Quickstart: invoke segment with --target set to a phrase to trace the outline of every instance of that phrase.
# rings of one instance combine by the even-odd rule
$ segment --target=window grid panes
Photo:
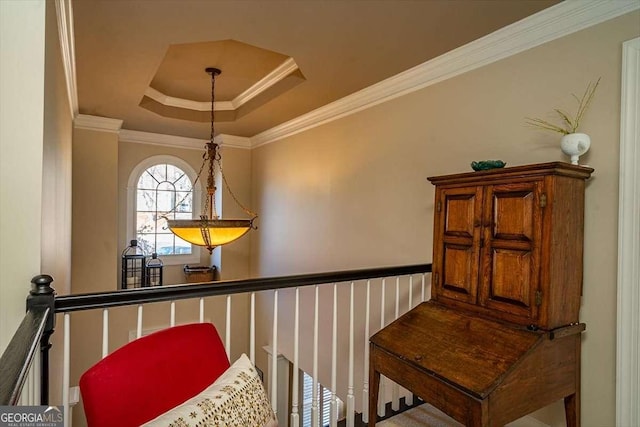
[[[166,219],[193,219],[193,191],[191,181],[183,170],[171,164],[164,163],[154,165],[146,169],[139,178],[136,190],[136,237],[144,253],[149,255],[155,252],[160,256],[192,254],[191,245],[173,234],[167,226]]]

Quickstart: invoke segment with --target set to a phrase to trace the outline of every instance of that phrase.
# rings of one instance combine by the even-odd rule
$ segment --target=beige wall
[[[72,120],[63,67],[56,18],[55,4],[47,1],[46,14],[45,92],[43,169],[42,180],[43,191],[42,198],[43,213],[42,220],[41,271],[52,276],[54,280],[53,285],[59,295],[70,294],[71,266],[71,197]],[[51,338],[53,347],[50,356],[50,400],[56,402],[61,400],[62,382],[60,376],[55,374],[62,371],[62,358],[63,335],[55,332]],[[57,329],[61,329],[61,319],[58,319]]]
[[[42,272],[53,276],[57,294],[68,294],[70,290],[71,244],[71,199],[72,119],[67,92],[57,27],[55,6],[53,2],[47,2],[46,15],[46,46],[45,63],[46,69],[45,78],[44,143],[42,183],[43,189],[42,202],[44,213],[42,220]]]
[[[616,254],[621,43],[640,35],[640,14],[634,12],[342,119],[262,147],[253,151],[253,205],[262,213],[261,225],[252,242],[252,274],[257,276],[429,262],[432,252],[433,187],[426,181],[427,176],[468,171],[472,160],[503,159],[509,166],[566,159],[559,149],[559,135],[533,130],[524,126],[524,116],[545,117],[554,108],[575,109],[570,93],[581,93],[589,82],[603,77],[594,101],[585,118],[582,130],[592,136],[591,151],[580,160],[596,169],[586,191],[584,295],[580,317],[588,326],[583,338],[582,410],[584,426],[611,426],[615,424],[615,388]],[[561,405],[557,404],[538,413],[537,417],[551,425],[564,425]],[[289,308],[281,309],[280,325],[290,323]],[[346,394],[346,384],[341,380],[338,392],[343,399]],[[356,384],[362,384],[362,374],[356,371]],[[290,359],[291,348],[281,349]],[[268,323],[267,314],[261,323]]]
[[[117,189],[118,135],[114,132],[102,132],[77,128],[73,131],[72,166],[73,170],[72,233],[72,276],[71,280],[73,293],[108,291],[115,290],[118,276],[117,251]]]
[[[43,149],[43,129],[45,62],[45,1],[0,1],[0,236],[0,353],[4,350],[25,314],[25,299],[28,294],[31,278],[41,273],[41,236]]]

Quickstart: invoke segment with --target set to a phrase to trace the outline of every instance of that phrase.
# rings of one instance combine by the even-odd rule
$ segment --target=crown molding
[[[299,68],[293,59],[288,57],[285,61],[249,88],[230,101],[214,102],[214,111],[233,111],[279,82]],[[145,95],[159,103],[168,106],[197,111],[211,111],[211,102],[203,102],[169,96],[149,86],[145,91]]]
[[[119,141],[122,142],[139,143],[153,145],[169,146],[174,148],[193,149],[202,150],[204,145],[209,141],[207,140],[170,135],[146,132],[124,129],[119,132]]]
[[[72,118],[76,118],[79,112],[77,90],[74,41],[72,0],[55,0],[55,6],[59,40],[60,45],[68,99]]]
[[[145,96],[149,97],[157,102],[166,106],[174,107],[196,111],[211,111],[211,101],[205,101],[203,102],[169,96],[149,86],[145,91]],[[223,101],[221,102],[214,102],[214,111],[231,111],[235,109],[232,101]]]
[[[235,98],[231,102],[236,109],[285,78],[293,72],[297,70],[298,66],[293,58],[289,57],[281,64],[260,80]]]
[[[82,114],[78,114],[73,121],[75,129],[81,129],[108,132],[118,133],[122,127],[123,120]]]
[[[640,8],[640,3],[636,0],[566,0],[558,4],[433,59],[392,77],[256,135],[251,138],[252,147],[258,147],[285,138],[432,85],[578,31]]]
[[[216,139],[220,138],[220,145],[223,147],[228,147],[244,149],[252,149],[250,138],[226,134],[220,134]]]
[[[204,145],[210,140],[192,138],[170,135],[123,129],[119,131],[119,141],[124,142],[146,144],[185,149],[203,150]],[[216,135],[215,142],[224,147],[247,149],[251,148],[250,142],[248,138],[224,134]]]

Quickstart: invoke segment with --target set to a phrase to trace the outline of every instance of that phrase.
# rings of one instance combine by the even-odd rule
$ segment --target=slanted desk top
[[[513,369],[515,364],[544,339],[545,333],[538,331],[529,331],[524,328],[484,319],[455,310],[430,301],[418,306],[382,330],[371,338],[371,342],[383,348],[387,351],[401,356],[421,369],[479,398],[484,398],[494,389],[501,379]]]

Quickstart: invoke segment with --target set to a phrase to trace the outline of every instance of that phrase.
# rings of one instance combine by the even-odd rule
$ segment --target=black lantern
[[[121,289],[138,288],[145,284],[145,256],[141,248],[138,247],[137,240],[130,240],[130,246],[125,249],[122,254],[122,272]]]
[[[146,286],[159,286],[163,285],[163,264],[161,260],[157,257],[157,253],[154,252],[151,258],[147,261],[145,269],[145,274]]]

